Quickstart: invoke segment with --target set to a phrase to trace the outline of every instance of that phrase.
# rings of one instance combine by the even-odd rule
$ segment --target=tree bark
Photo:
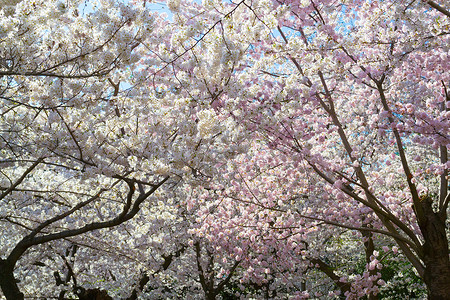
[[[371,232],[363,231],[361,233],[366,240],[364,242],[365,253],[366,263],[370,264],[371,260],[370,258],[373,254],[375,247],[374,242],[372,237],[373,235]],[[371,292],[368,296],[368,300],[377,300],[379,299],[378,295]],[[376,275],[378,271],[375,269],[371,270],[369,270],[370,276]],[[375,281],[373,285],[376,285]]]
[[[3,293],[7,300],[24,300],[24,295],[20,291],[13,273],[14,267],[9,264],[7,260],[0,259],[0,287]]]
[[[446,214],[441,214],[433,212],[431,196],[421,197],[420,205],[423,213],[420,218],[418,216],[418,221],[424,240],[422,257],[425,267],[423,279],[427,287],[429,300],[450,300],[450,269],[449,248],[445,224]]]
[[[346,282],[341,282],[340,280],[340,276],[336,275],[333,268],[322,260],[318,258],[316,259],[311,259],[311,261],[314,265],[318,265],[318,268],[331,279],[333,280],[333,281],[339,289],[341,293],[341,297],[339,298],[343,298],[346,299],[344,295],[348,292],[350,292],[350,284]],[[301,291],[305,291],[306,289],[306,282],[302,281],[301,285]]]

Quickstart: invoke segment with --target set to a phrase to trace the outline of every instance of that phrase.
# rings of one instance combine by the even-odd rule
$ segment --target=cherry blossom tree
[[[450,270],[448,242],[448,123],[450,100],[448,62],[450,14],[446,4],[429,1],[218,1],[166,1],[170,14],[150,12],[147,2],[126,3],[118,1],[22,1],[1,3],[0,40],[0,222],[1,229],[0,288],[7,299],[22,299],[31,295],[49,298],[117,297],[122,299],[186,297],[213,299],[229,297],[289,298],[336,297],[376,299],[397,280],[382,276],[391,266],[401,273],[399,264],[412,265],[426,287],[430,299],[448,299]]]
[[[366,295],[375,300],[383,281],[379,281],[376,242],[380,236],[390,238],[414,267],[426,285],[431,299],[447,299],[449,294],[448,203],[448,119],[449,95],[448,60],[449,12],[445,5],[430,1],[337,1],[243,1],[237,2],[205,1],[201,4],[194,2],[168,1],[167,5],[172,10],[174,31],[167,49],[172,53],[172,59],[167,61],[182,92],[188,94],[197,105],[199,126],[207,111],[210,116],[212,108],[217,116],[229,116],[246,130],[247,139],[269,147],[270,156],[283,166],[280,182],[293,174],[296,179],[280,186],[266,186],[268,179],[254,187],[248,187],[241,173],[230,172],[237,180],[228,182],[242,189],[234,200],[270,211],[287,212],[286,221],[311,223],[322,228],[332,226],[358,232],[364,244],[367,277],[356,278],[354,290],[347,290],[348,297]],[[242,223],[249,222],[241,211],[236,213]],[[209,211],[211,221],[205,227],[211,227],[216,216]],[[257,226],[269,226],[274,220],[268,219]],[[215,203],[224,203],[227,195],[223,195]],[[212,230],[211,240],[219,236]],[[337,276],[336,284],[346,280]],[[253,152],[255,158],[265,152]],[[225,209],[239,207],[234,203]],[[246,163],[251,165],[256,162],[248,159]],[[260,195],[266,189],[271,192]]]
[[[170,110],[151,104],[152,99],[157,100],[155,93],[143,84],[146,75],[137,63],[146,49],[144,43],[154,44],[164,32],[155,30],[158,16],[141,6],[132,6],[113,1],[14,1],[0,4],[0,41],[0,111],[0,221],[1,230],[0,287],[6,299],[20,299],[30,296],[55,297],[59,291],[61,300],[67,292],[86,298],[89,293],[82,285],[87,282],[98,282],[105,274],[120,281],[122,287],[139,275],[128,276],[140,259],[138,250],[132,256],[126,253],[127,246],[138,247],[142,244],[142,224],[157,224],[158,215],[131,223],[141,210],[148,211],[158,206],[157,199],[164,196],[158,190],[163,184],[172,182],[166,165],[177,153],[166,151],[175,127],[169,123],[182,119],[183,111]],[[119,226],[127,221],[129,226]],[[111,284],[110,289],[118,288]]]

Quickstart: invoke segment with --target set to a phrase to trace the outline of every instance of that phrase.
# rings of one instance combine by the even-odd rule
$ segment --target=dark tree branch
[[[36,167],[38,165],[45,159],[41,157],[41,158],[38,159],[27,169],[25,171],[19,179],[18,178],[14,184],[13,184],[5,191],[0,195],[0,200],[7,196],[10,193],[19,185],[21,184],[28,174],[30,174]]]
[[[427,4],[433,8],[437,10],[445,15],[450,18],[450,11],[449,11],[435,2],[433,1],[427,1]]]
[[[21,240],[13,249],[7,259],[13,266],[26,250],[32,246],[41,244],[56,240],[76,236],[88,232],[100,229],[114,227],[127,221],[134,217],[138,212],[140,208],[140,204],[145,200],[170,178],[167,176],[146,193],[140,194],[132,205],[131,200],[135,190],[134,185],[129,183],[130,189],[128,192],[127,201],[121,213],[116,217],[110,220],[102,222],[93,222],[79,228],[66,230],[60,232],[47,234],[40,236],[35,236],[37,233],[32,233]],[[59,215],[57,218],[61,219]]]

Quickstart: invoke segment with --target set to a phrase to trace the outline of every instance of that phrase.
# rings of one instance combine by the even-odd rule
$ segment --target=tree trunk
[[[450,300],[450,269],[449,248],[445,223],[446,215],[444,214],[440,215],[432,210],[432,201],[431,197],[423,197],[420,202],[421,208],[423,213],[419,219],[418,217],[418,222],[425,241],[422,248],[423,252],[422,257],[425,267],[423,279],[427,287],[429,299],[432,300]]]
[[[428,292],[428,299],[433,300],[450,300],[450,266],[448,257],[447,253],[446,256],[436,257],[436,255],[432,256],[436,258],[427,258],[425,270],[424,279]]]
[[[0,259],[0,287],[6,299],[11,300],[24,300],[24,295],[20,291],[13,273],[14,267],[9,264],[7,260]]]
[[[375,247],[374,242],[372,236],[374,235],[370,232],[366,231],[361,231],[362,235],[366,240],[364,242],[365,253],[366,263],[370,264],[371,260],[370,258],[373,254]],[[371,292],[368,296],[368,300],[377,300],[379,299],[378,295]],[[369,270],[369,275],[374,276],[378,273],[377,269],[372,269],[374,270]],[[373,282],[374,285],[377,285],[377,282]]]
[[[216,298],[216,293],[215,295],[214,291],[205,291],[205,300],[215,300]]]

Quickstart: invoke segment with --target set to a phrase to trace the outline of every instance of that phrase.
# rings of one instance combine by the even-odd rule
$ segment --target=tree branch
[[[445,15],[450,18],[450,11],[449,11],[435,2],[433,1],[427,1],[427,4],[433,8],[437,10]]]
[[[36,237],[33,233],[21,240],[11,252],[7,259],[13,266],[25,251],[32,246],[41,244],[56,240],[76,236],[88,232],[100,229],[113,227],[123,223],[134,217],[138,213],[140,204],[158,189],[162,185],[169,179],[168,175],[145,194],[140,194],[130,209],[131,204],[127,203],[124,207],[123,211],[116,217],[108,221],[98,222],[93,222],[79,228],[66,230],[60,232],[48,234]],[[130,198],[134,192],[134,188],[131,188],[128,193],[128,198]]]
[[[7,196],[10,193],[19,185],[21,184],[28,174],[30,174],[36,167],[39,164],[45,159],[41,157],[42,158],[37,159],[28,169],[27,168],[20,178],[16,180],[16,182],[12,185],[5,191],[0,195],[0,200]]]

